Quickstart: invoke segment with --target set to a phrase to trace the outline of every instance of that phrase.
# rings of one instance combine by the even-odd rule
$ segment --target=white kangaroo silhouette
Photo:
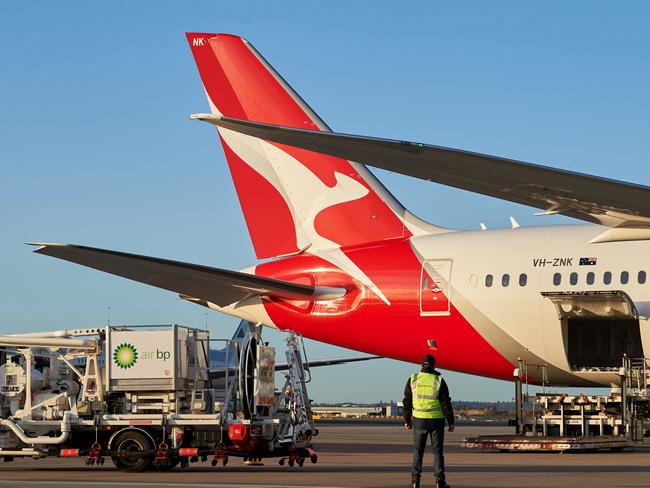
[[[360,199],[368,195],[369,189],[355,179],[338,172],[334,173],[336,184],[332,187],[328,186],[302,163],[281,149],[263,140],[242,134],[223,128],[218,128],[223,140],[241,159],[270,183],[284,199],[291,213],[296,233],[296,240],[299,249],[309,248],[309,252],[326,259],[366,285],[386,303],[391,304],[378,287],[369,279],[365,273],[340,250],[340,244],[324,237],[317,232],[314,224],[316,216],[322,211],[335,205]]]

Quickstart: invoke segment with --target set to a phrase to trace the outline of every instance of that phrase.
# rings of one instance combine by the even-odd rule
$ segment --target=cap
[[[431,367],[433,367],[434,366],[436,361],[434,356],[430,354],[427,354],[422,357],[422,364],[423,366],[427,365]]]

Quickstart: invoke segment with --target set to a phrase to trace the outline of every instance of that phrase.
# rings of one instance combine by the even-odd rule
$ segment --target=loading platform
[[[490,436],[468,437],[461,442],[461,447],[475,449],[504,452],[525,451],[529,452],[534,451],[559,452],[572,451],[619,450],[633,446],[635,443],[623,437],[610,435],[606,436],[578,436],[574,437],[546,436],[503,435],[501,436]]]
[[[514,371],[515,383],[515,419],[510,424],[515,427],[515,435],[480,436],[463,438],[461,447],[486,451],[515,452],[560,452],[610,450],[617,451],[650,443],[650,429],[645,429],[645,422],[650,421],[650,358],[630,358],[624,356],[619,370],[620,384],[604,395],[574,395],[546,391],[545,366],[527,364],[522,360]],[[528,370],[533,367],[542,374],[542,391],[531,396],[528,392]]]

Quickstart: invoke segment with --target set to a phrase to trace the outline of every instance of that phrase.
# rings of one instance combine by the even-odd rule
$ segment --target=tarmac
[[[317,464],[306,462],[303,468],[278,465],[277,459],[266,459],[263,466],[246,466],[239,458],[232,458],[226,467],[211,468],[209,462],[192,464],[189,469],[166,472],[153,471],[131,474],[117,471],[109,459],[102,467],[86,466],[83,459],[67,460],[63,459],[19,460],[9,463],[0,463],[0,487],[99,487],[119,486],[128,487],[211,487],[272,488],[310,487],[317,488],[374,487],[396,488],[410,486],[411,433],[398,423],[318,423],[320,434],[313,443],[320,457]],[[605,487],[650,488],[650,443],[630,451],[562,454],[548,453],[496,453],[467,450],[459,447],[460,439],[465,436],[511,434],[513,428],[470,425],[457,427],[456,432],[446,435],[446,458],[448,482],[453,488],[498,487],[555,488],[585,486],[592,488]],[[432,456],[428,451],[424,458],[426,467],[421,487],[433,487]]]

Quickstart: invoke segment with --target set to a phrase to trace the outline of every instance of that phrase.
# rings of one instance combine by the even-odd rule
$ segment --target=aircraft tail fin
[[[257,257],[264,258],[297,253],[308,248],[315,250],[349,246],[429,232],[433,229],[412,216],[404,208],[363,165],[339,158],[262,140],[220,127],[218,131]],[[328,127],[248,42],[240,37],[226,34],[186,33],[213,114],[318,131],[329,131]]]

